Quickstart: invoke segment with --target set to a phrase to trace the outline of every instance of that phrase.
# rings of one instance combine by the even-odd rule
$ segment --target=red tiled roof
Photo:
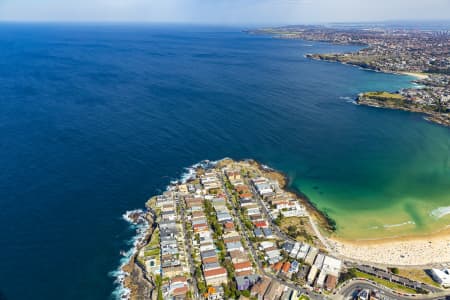
[[[229,229],[234,228],[234,223],[229,221],[230,222],[226,222],[224,225],[224,227]]]
[[[326,280],[325,285],[327,289],[331,289],[330,290],[335,288],[337,284],[337,277],[336,277],[332,275],[328,275]]]
[[[236,276],[247,276],[253,274],[253,270],[246,270],[244,271],[237,271],[235,272]]]
[[[237,242],[241,240],[240,236],[230,236],[232,237],[227,237],[223,239],[224,243]]]
[[[246,185],[239,184],[241,185],[236,185],[235,188],[237,191],[248,190],[249,190],[249,187]]]
[[[202,262],[204,264],[218,262],[218,258],[214,256],[212,257],[208,257],[203,259]]]
[[[291,264],[289,262],[285,262],[282,268],[282,271],[285,273],[287,273],[289,270]]]
[[[276,271],[279,271],[281,269],[282,265],[282,263],[281,262],[277,262],[277,263],[273,265],[273,269]]]
[[[194,218],[197,217],[204,217],[205,215],[205,213],[201,211],[195,211],[197,212],[193,212],[192,215]]]
[[[220,275],[226,275],[227,273],[226,269],[222,267],[220,268],[204,271],[204,274],[205,278],[208,277]]]
[[[236,270],[243,269],[251,268],[252,267],[252,263],[251,265],[250,261],[246,261],[246,262],[235,263],[234,265],[234,269]]]
[[[182,286],[184,287],[177,288],[172,291],[172,295],[175,296],[177,296],[182,295],[187,293],[188,289],[188,287],[186,286]]]
[[[253,223],[255,224],[254,225],[257,227],[266,227],[268,226],[266,221],[257,221]]]
[[[252,193],[248,192],[244,193],[243,193],[238,196],[242,199],[245,198],[250,198],[254,195]]]
[[[230,251],[229,254],[230,255],[232,259],[238,257],[245,257],[245,253],[240,250],[232,250],[234,251]]]
[[[170,280],[173,282],[187,282],[187,278],[184,276],[177,276],[173,278]]]
[[[204,231],[210,230],[209,229],[209,228],[207,224],[205,223],[201,223],[203,224],[197,224],[193,225],[193,228],[195,232]]]

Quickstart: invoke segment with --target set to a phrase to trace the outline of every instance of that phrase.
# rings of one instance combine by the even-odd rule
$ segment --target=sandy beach
[[[418,79],[425,79],[429,77],[429,75],[424,73],[408,72],[399,72],[399,74],[407,75],[410,76],[414,77]]]
[[[392,266],[421,266],[425,267],[436,266],[444,264],[450,264],[450,228],[439,233],[432,235],[417,237],[403,237],[379,240],[346,241],[333,238],[328,238],[328,242],[331,249],[335,254],[354,260]]]

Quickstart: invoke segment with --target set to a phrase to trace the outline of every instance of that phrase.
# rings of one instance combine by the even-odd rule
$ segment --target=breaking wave
[[[409,225],[415,225],[415,222],[413,221],[406,221],[406,222],[395,224],[386,224],[382,226],[385,228],[391,228],[404,226]]]
[[[123,256],[120,260],[119,266],[116,270],[109,273],[111,277],[115,278],[114,282],[116,287],[112,293],[113,299],[129,299],[131,291],[124,285],[125,279],[128,274],[127,272],[123,271],[123,268],[137,252],[137,247],[141,241],[145,238],[145,234],[150,226],[143,216],[144,215],[144,211],[140,209],[128,211],[122,215],[122,218],[129,223],[131,228],[135,230],[136,234],[128,242],[127,240],[127,245],[131,245],[131,248],[122,254]],[[138,215],[141,216],[137,218],[132,218],[133,215]]]
[[[439,207],[430,212],[430,216],[437,218],[441,218],[449,214],[450,214],[450,206],[446,206],[448,207]]]

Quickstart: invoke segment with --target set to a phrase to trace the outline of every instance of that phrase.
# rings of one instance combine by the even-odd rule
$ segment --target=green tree
[[[241,295],[243,295],[245,297],[250,297],[251,294],[249,290],[243,290],[242,292],[241,290]]]
[[[156,275],[155,278],[155,284],[158,292],[157,297],[158,300],[163,300],[162,289],[162,279],[160,275]]]
[[[396,267],[392,267],[394,268],[390,268],[390,271],[394,274],[399,274],[399,269]]]
[[[207,292],[207,288],[205,283],[201,280],[197,282],[198,289],[200,294],[205,294]]]

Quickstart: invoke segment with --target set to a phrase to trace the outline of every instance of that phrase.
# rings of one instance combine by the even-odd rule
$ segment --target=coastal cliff
[[[358,96],[358,103],[364,105],[423,113],[427,115],[426,120],[450,127],[450,64],[448,60],[448,50],[450,46],[449,40],[441,38],[433,32],[408,30],[397,30],[373,28],[336,28],[316,26],[289,26],[277,28],[267,28],[249,32],[255,34],[269,34],[277,38],[290,39],[299,39],[320,42],[327,42],[342,45],[362,45],[361,49],[352,52],[342,53],[329,53],[323,54],[317,53],[307,54],[306,57],[310,59],[342,63],[374,71],[388,73],[409,75],[418,78],[414,81],[421,87],[403,89],[394,94],[401,94],[404,99],[395,99],[391,97],[381,98],[373,92],[368,93]]]
[[[384,70],[376,65],[372,64],[372,59],[369,57],[360,57],[342,54],[307,54],[306,57],[311,59],[318,60],[326,61],[335,62],[357,66],[366,69],[370,70],[383,72],[390,73],[388,70]]]
[[[137,256],[135,254],[132,259],[130,259],[129,263],[122,268],[125,272],[129,274],[124,281],[124,285],[130,292],[129,299],[134,300],[142,300],[153,299],[152,294],[154,289],[154,285],[152,281],[148,278],[146,276],[142,268],[139,264],[137,260]]]
[[[434,107],[424,106],[426,105],[420,105],[406,98],[398,93],[390,93],[382,91],[378,92],[368,92],[359,94],[356,100],[358,104],[363,105],[374,107],[382,108],[395,109],[413,112],[422,113],[426,115],[426,119],[435,123],[446,126],[450,126],[450,115],[436,111]]]
[[[139,259],[139,253],[144,246],[147,245],[151,238],[154,230],[154,216],[150,211],[146,212],[139,210],[127,212],[125,216],[126,220],[135,226],[140,226],[137,231],[136,239],[134,243],[134,247],[130,250],[132,253],[125,264],[120,267],[123,277],[119,280],[123,288],[123,292],[120,296],[121,299],[139,300],[156,299],[155,290],[155,286],[154,279],[149,277],[146,273],[144,264]]]

